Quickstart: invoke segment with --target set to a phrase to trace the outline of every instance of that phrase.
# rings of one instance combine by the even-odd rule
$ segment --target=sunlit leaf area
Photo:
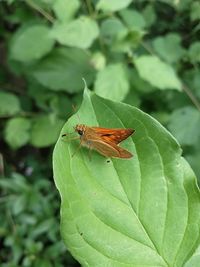
[[[200,4],[198,0],[160,0],[156,1],[116,0],[5,0],[0,2],[0,196],[0,266],[5,267],[168,267],[200,267],[200,156]],[[120,128],[130,128],[136,131],[118,146],[127,150],[134,156],[129,159],[104,157],[96,151],[80,146],[80,141],[75,130],[76,124],[84,124],[91,127]]]

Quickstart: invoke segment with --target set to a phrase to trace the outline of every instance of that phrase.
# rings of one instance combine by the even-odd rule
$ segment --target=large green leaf
[[[125,23],[128,27],[129,29],[138,30],[142,30],[145,26],[145,21],[142,15],[137,11],[132,9],[128,9],[129,8],[125,9],[124,8],[121,12],[120,10],[120,15]]]
[[[103,21],[101,25],[100,32],[101,32],[101,36],[104,38],[105,42],[109,44],[110,43],[115,40],[119,40],[123,38],[127,35],[128,31],[127,29],[120,19],[113,17],[114,18],[109,18]]]
[[[33,145],[36,147],[45,147],[49,146],[55,142],[63,125],[63,120],[57,118],[53,118],[49,116],[45,115],[43,115],[33,120],[33,126],[32,128],[30,141],[32,145]]]
[[[185,51],[181,45],[181,36],[175,33],[171,33],[163,37],[158,37],[153,40],[153,46],[156,51],[166,62],[173,63],[179,61],[184,56],[185,52]]]
[[[122,64],[114,64],[106,66],[103,70],[102,70],[98,73],[97,78],[95,82],[95,92],[100,96],[114,100],[121,101],[124,99],[127,94],[129,90],[129,83],[127,75],[125,70]]]
[[[90,63],[90,54],[81,49],[75,48],[57,48],[47,57],[33,67],[32,72],[33,77],[44,86],[45,86],[53,90],[64,90],[71,93],[74,93],[83,89],[83,83],[82,78],[83,76],[89,85],[93,79],[94,75],[94,70]]]
[[[9,120],[8,121],[6,125],[5,132],[5,139],[10,146],[15,149],[16,149],[26,144],[28,141],[30,137],[30,133],[31,123],[29,119],[18,117],[16,117]]]
[[[56,0],[53,5],[53,9],[58,19],[63,22],[66,22],[72,19],[74,15],[79,8],[80,6],[80,2],[77,0]]]
[[[13,94],[5,92],[0,92],[0,116],[8,116],[13,115],[17,113],[21,110],[20,103],[19,99]]]
[[[189,49],[189,56],[192,62],[200,62],[200,42],[196,42],[192,43],[192,44]]]
[[[99,34],[99,30],[96,21],[93,20],[88,17],[84,16],[81,17],[68,23],[57,24],[52,30],[51,35],[54,38],[59,42],[64,45],[85,49],[90,47]]]
[[[137,109],[128,105],[107,100],[85,91],[84,100],[78,113],[81,123],[92,126],[115,127],[130,127],[136,129],[135,135],[124,142],[123,146],[135,154],[131,160],[113,159],[109,162],[102,156],[95,152],[91,153],[93,159],[89,160],[87,148],[80,149],[73,158],[72,156],[78,145],[79,141],[64,142],[60,136],[55,147],[53,157],[54,179],[61,196],[61,232],[66,245],[76,259],[84,266],[142,267],[147,266],[155,267],[184,266],[191,267],[193,262],[199,260],[199,254],[197,250],[200,238],[200,212],[199,191],[196,184],[196,179],[189,165],[181,156],[181,150],[175,139],[155,120],[148,115]],[[74,126],[77,122],[77,118],[74,114],[65,125],[61,133],[72,132]]]
[[[147,81],[152,85],[160,89],[174,89],[181,90],[181,83],[176,74],[174,70],[170,65],[165,63],[155,56],[141,56],[137,58],[136,58],[134,62],[137,70],[142,78]]]
[[[54,40],[49,37],[49,28],[43,25],[32,25],[34,26],[25,27],[19,30],[15,35],[13,39],[11,44],[10,53],[12,58],[20,61],[25,62],[38,59],[40,58],[49,52],[50,52],[53,47],[54,43]]]
[[[182,145],[194,145],[199,143],[198,141],[200,137],[199,124],[200,126],[200,113],[197,109],[190,106],[189,106],[178,109],[177,109],[172,113],[168,126],[173,135],[175,136]]]

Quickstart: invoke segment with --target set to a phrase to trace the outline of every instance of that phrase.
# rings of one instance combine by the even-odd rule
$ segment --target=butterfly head
[[[82,124],[77,124],[75,127],[75,131],[81,136],[84,134],[86,126]]]

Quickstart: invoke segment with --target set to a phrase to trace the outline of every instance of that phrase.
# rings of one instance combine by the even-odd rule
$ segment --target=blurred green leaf
[[[97,77],[95,83],[95,92],[99,95],[106,98],[114,100],[121,101],[124,99],[127,94],[129,90],[129,83],[127,75],[124,66],[121,64],[113,64],[107,66],[102,70],[98,72]]]
[[[175,139],[155,120],[141,111],[128,105],[107,100],[85,91],[84,101],[78,113],[83,124],[90,125],[99,125],[103,127],[120,128],[136,128],[136,134],[122,145],[134,153],[134,157],[128,160],[112,159],[108,164],[107,159],[94,151],[91,162],[85,149],[79,150],[73,158],[72,154],[78,145],[76,141],[70,143],[65,143],[59,138],[54,150],[53,159],[54,179],[61,196],[61,231],[65,243],[73,255],[82,265],[95,266],[97,262],[104,266],[162,266],[174,266],[181,267],[194,258],[196,248],[199,244],[200,211],[199,191],[196,184],[196,178],[189,165],[181,156],[181,150]],[[70,131],[76,120],[74,115],[64,126],[62,133]]]
[[[175,33],[170,33],[164,37],[158,37],[153,40],[153,46],[155,50],[159,55],[163,59],[167,62],[172,63],[179,61],[184,55],[185,53],[185,51],[181,45],[181,36]]]
[[[155,56],[140,56],[134,60],[134,63],[139,74],[144,80],[148,81],[151,85],[156,87],[160,89],[172,89],[181,90],[181,83],[176,74],[173,68],[169,65],[163,62],[158,58]]]
[[[200,124],[200,112],[196,109],[192,107],[188,106],[183,108],[177,109],[173,112],[169,121],[168,125],[169,129],[182,145],[190,145],[197,144],[197,142],[200,136],[199,126]]]
[[[119,13],[127,27],[132,30],[140,30],[144,29],[145,25],[145,21],[142,15],[142,14],[135,10],[131,9],[124,9],[119,12]]]
[[[19,148],[28,143],[30,137],[30,133],[31,123],[29,119],[18,117],[8,120],[6,126],[4,135],[6,141],[9,145],[11,147],[14,149],[15,149]]]
[[[47,219],[42,221],[42,222],[35,226],[35,228],[32,232],[31,234],[33,238],[35,238],[42,234],[46,233],[50,230],[49,229],[53,228],[53,227],[55,223],[55,222],[53,218],[49,218]]]
[[[50,101],[50,107],[55,114],[59,117],[66,119],[66,117],[72,114],[73,112],[73,108],[72,103],[69,98],[65,97],[67,96],[63,94],[59,95],[53,95]]]
[[[200,2],[198,1],[192,1],[191,6],[191,8],[190,17],[192,21],[196,20],[200,20]]]
[[[53,267],[53,266],[50,260],[46,259],[36,259],[36,260],[33,267],[39,267],[37,266],[48,267]]]
[[[140,44],[143,36],[144,34],[144,32],[136,30],[130,30],[125,37],[121,40],[118,40],[120,41],[114,43],[112,47],[112,51],[114,51],[120,53],[124,53],[128,55],[130,54],[131,55],[133,49],[135,50]]]
[[[196,42],[192,43],[192,44],[189,49],[189,56],[192,62],[200,62],[200,42]]]
[[[18,97],[13,94],[5,92],[1,91],[3,92],[0,92],[0,116],[10,116],[16,114],[21,110],[20,103]]]
[[[76,48],[57,48],[47,57],[41,61],[41,62],[34,66],[31,73],[34,78],[44,86],[48,87],[49,89],[56,90],[64,90],[70,93],[75,93],[82,90],[84,86],[82,79],[84,77],[87,82],[87,84],[91,84],[94,78],[94,70],[90,63],[90,54],[83,50]]]
[[[26,62],[39,59],[48,53],[52,50],[54,44],[54,40],[49,37],[49,29],[47,26],[41,25],[34,25],[32,26],[27,26],[17,31],[17,32],[13,38],[10,48],[10,54],[11,58],[19,61]]]
[[[153,91],[156,89],[153,86],[141,78],[138,73],[134,68],[133,70],[129,70],[129,75],[130,83],[134,90],[136,90],[142,94],[145,94]]]
[[[13,200],[12,211],[15,216],[16,215],[20,214],[23,210],[25,210],[27,203],[27,198],[23,193],[23,195],[15,197],[14,202]]]
[[[30,140],[31,144],[35,146],[36,147],[46,147],[54,143],[56,143],[55,142],[59,135],[59,133],[64,123],[64,121],[60,119],[56,118],[56,120],[52,120],[49,116],[44,115],[34,119],[33,122],[31,133],[31,138]]]
[[[40,7],[47,8],[52,6],[55,0],[34,0],[34,3],[38,5]]]
[[[189,70],[184,72],[183,76],[183,80],[186,85],[194,92],[196,97],[200,99],[200,89],[199,91],[200,85],[200,69],[196,68],[191,68],[193,69],[189,69]]]
[[[146,8],[144,8],[142,13],[145,20],[145,24],[149,27],[150,27],[155,23],[156,19],[156,14],[154,8],[152,4],[149,4],[144,7]]]
[[[56,24],[52,30],[51,33],[51,37],[56,39],[57,41],[63,45],[65,45],[85,49],[90,47],[99,34],[98,24],[95,21],[88,17],[84,16],[83,16],[79,18],[70,22],[71,23]]]
[[[110,1],[104,0],[99,0],[97,4],[97,9],[105,11],[110,11],[112,12],[120,10],[128,6],[132,1],[130,0],[108,0]]]
[[[80,6],[80,4],[79,0],[55,0],[53,5],[53,9],[58,19],[63,22],[67,22],[69,21],[73,18],[75,14],[78,10]]]
[[[191,153],[187,155],[186,154],[186,158],[193,168],[198,178],[199,183],[200,181],[200,163],[199,165],[200,159],[200,152],[198,146],[195,152],[194,151],[192,155]]]
[[[102,36],[107,44],[111,44],[113,41],[122,39],[123,38],[127,35],[128,31],[124,24],[122,23],[120,19],[113,17],[114,18],[109,18],[104,20],[101,25],[100,31]]]
[[[123,101],[123,102],[133,106],[135,107],[139,107],[141,103],[141,100],[139,95],[137,91],[135,90],[133,89],[135,88],[130,88],[129,92],[128,93]]]
[[[168,121],[169,123],[170,114],[166,112],[162,111],[164,112],[158,111],[160,112],[152,112],[151,115],[152,116],[157,120],[163,125],[167,125]]]

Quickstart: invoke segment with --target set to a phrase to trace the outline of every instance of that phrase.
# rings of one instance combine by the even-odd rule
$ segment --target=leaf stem
[[[31,0],[26,0],[26,3],[31,7],[37,11],[41,14],[49,21],[52,23],[54,23],[54,19],[55,20],[49,13],[44,10],[39,6],[36,4]]]
[[[88,13],[89,13],[92,18],[94,14],[94,12],[91,1],[89,0],[85,0],[88,11]]]
[[[192,92],[189,87],[184,84],[182,85],[182,89],[187,95],[190,99],[191,101],[200,112],[200,104],[199,102]]]

